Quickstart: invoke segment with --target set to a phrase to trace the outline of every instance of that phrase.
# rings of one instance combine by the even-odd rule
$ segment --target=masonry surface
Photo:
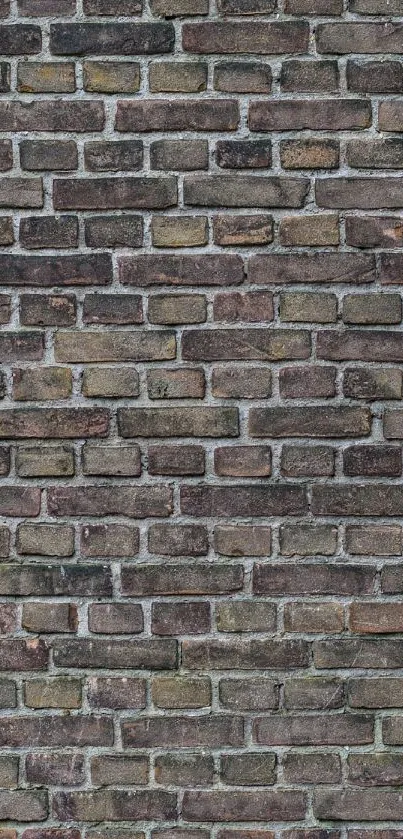
[[[162,0],[34,0],[0,0],[0,734],[0,839],[372,839],[402,839],[403,808],[402,290],[403,280],[403,0],[272,0]]]

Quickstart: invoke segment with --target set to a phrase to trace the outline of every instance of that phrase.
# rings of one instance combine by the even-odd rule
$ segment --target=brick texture
[[[403,306],[403,0],[0,0],[0,839],[403,839],[403,458]]]

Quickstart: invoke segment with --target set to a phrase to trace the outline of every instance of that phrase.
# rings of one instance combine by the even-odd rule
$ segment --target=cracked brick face
[[[0,839],[346,839],[386,839],[402,839],[403,729],[402,397],[403,171],[403,0],[0,0],[0,823]]]

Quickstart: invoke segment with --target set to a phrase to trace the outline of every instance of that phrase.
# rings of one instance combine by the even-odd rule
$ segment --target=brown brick
[[[283,168],[288,169],[318,169],[323,168],[328,169],[337,168],[339,161],[339,143],[334,140],[285,140],[280,142],[280,157]]]
[[[17,474],[21,477],[68,477],[74,475],[74,457],[72,448],[68,446],[49,446],[42,444],[40,448],[30,448],[18,447],[16,455],[16,466]]]
[[[298,366],[281,368],[279,372],[279,384],[281,397],[288,399],[293,398],[303,399],[312,398],[328,398],[336,395],[336,368],[329,366],[323,366],[321,367],[304,365],[306,366]]]
[[[152,170],[172,170],[181,171],[207,169],[209,156],[208,153],[208,143],[204,140],[171,140],[166,139],[153,141],[150,148],[150,164]]]
[[[210,607],[209,603],[199,602],[178,602],[174,603],[152,603],[152,630],[153,634],[165,636],[174,636],[178,634],[202,634],[209,631],[211,626]],[[180,696],[180,680],[175,679],[175,683],[178,689],[178,696]]]
[[[215,329],[213,333],[205,330],[195,330],[184,332],[182,338],[182,355],[185,360],[211,361],[220,360],[255,360],[278,361],[284,359],[303,359],[310,356],[310,334],[306,331],[286,330],[250,329],[246,328],[237,330]]]
[[[317,294],[310,292],[298,292],[282,292],[280,295],[280,317],[282,321],[330,323],[337,321],[337,297],[333,294]]]
[[[37,752],[35,753],[28,753],[26,759],[26,774],[28,782],[39,784],[67,784],[73,786],[81,784],[84,779],[84,759],[82,754],[77,752],[70,753],[56,752]]]
[[[214,66],[214,89],[229,93],[270,93],[271,89],[272,77],[270,66],[264,63],[252,62],[229,62],[227,63],[219,63]]]
[[[202,407],[189,407],[185,408],[124,408],[118,409],[118,423],[121,436],[126,437],[237,437],[239,433],[238,424],[238,410],[234,408]]]
[[[270,447],[260,446],[233,446],[216,448],[214,452],[214,467],[216,475],[235,477],[268,477],[271,473],[271,451]]]
[[[347,713],[340,715],[301,715],[292,717],[293,723],[291,727],[290,719],[287,715],[257,718],[254,724],[254,741],[260,745],[293,745],[298,746],[321,745],[359,745],[373,743],[373,719],[370,715],[362,716]]]
[[[116,361],[135,361],[171,359],[175,357],[175,333],[154,331],[147,333],[115,331],[99,332],[87,330],[89,331],[58,331],[55,338],[55,360],[77,363]]]
[[[208,667],[212,670],[234,670],[277,669],[306,667],[308,663],[308,647],[306,642],[301,640],[270,641],[253,639],[229,640],[199,640],[182,641],[182,662],[184,667],[193,670]]]
[[[338,633],[343,631],[344,627],[344,616],[343,607],[337,603],[308,603],[292,602],[285,604],[284,617],[284,624],[286,631],[290,632],[319,633]],[[296,707],[304,707],[306,706],[300,705]]]
[[[76,320],[76,301],[74,295],[41,295],[21,294],[20,299],[20,321],[23,326],[71,326],[75,324]]]
[[[105,61],[88,61],[86,59],[83,63],[83,79],[84,89],[92,93],[102,93],[106,94],[119,93],[135,93],[139,90],[140,84],[140,66],[137,62]]]
[[[0,421],[0,437],[5,438],[11,437],[18,438],[71,438],[87,436],[92,437],[101,437],[107,435],[109,424],[109,412],[99,408],[80,408],[74,409],[66,408],[42,409],[38,408],[26,409],[20,409],[2,410]]]
[[[139,395],[139,377],[137,371],[132,368],[126,367],[121,367],[117,368],[113,367],[86,367],[83,372],[82,387],[83,395],[87,397],[108,398],[112,398],[135,397]]]
[[[301,61],[297,59],[287,60],[282,62],[280,79],[282,90],[286,92],[337,92],[339,88],[339,73],[337,61],[327,60],[307,60]],[[283,146],[287,144],[286,140]]]
[[[249,399],[270,397],[272,390],[271,384],[272,382],[271,371],[264,367],[237,367],[233,367],[213,368],[212,379],[212,390],[213,396],[223,398],[244,398]]]
[[[27,61],[19,61],[17,69],[17,88],[20,92],[27,93],[69,93],[74,92],[76,87],[75,78],[75,67],[74,63],[31,62]]]
[[[288,564],[277,564],[270,567],[263,564],[255,564],[253,574],[253,593],[259,595],[281,596],[290,595],[313,596],[317,594],[327,595],[360,594],[370,594],[374,592],[375,573],[370,567],[334,565],[328,564],[303,564],[292,567]]]
[[[215,566],[199,563],[194,564],[188,563],[184,565],[148,565],[132,567],[127,566],[122,568],[122,595],[127,596],[151,595],[162,594],[166,595],[199,594],[223,594],[241,590],[243,586],[243,569],[241,565]]]
[[[124,677],[118,678],[110,677],[106,678],[96,677],[90,677],[88,680],[88,699],[90,707],[96,708],[123,709],[140,709],[145,707],[146,703],[145,699],[146,695],[145,690],[146,682],[142,679]]]
[[[279,686],[276,682],[266,678],[260,678],[253,678],[241,679],[237,678],[225,679],[221,679],[219,685],[219,696],[221,705],[231,710],[266,710],[278,708],[279,692]]]
[[[115,125],[116,130],[122,132],[145,132],[166,131],[168,126],[170,131],[234,131],[238,127],[239,117],[238,103],[234,100],[197,99],[193,100],[145,100],[118,102]]]
[[[357,399],[373,400],[392,399],[400,399],[402,394],[402,379],[401,372],[395,368],[375,367],[367,368],[358,367],[354,368],[347,368],[344,373],[343,380],[343,392],[345,396]]]
[[[106,209],[162,208],[169,207],[176,204],[177,194],[176,179],[169,177],[162,179],[135,177],[124,177],[106,178],[92,179],[85,178],[67,179],[57,178],[53,183],[53,201],[55,209],[101,210]]]
[[[148,470],[151,475],[203,475],[205,470],[205,456],[204,449],[200,446],[182,445],[184,446],[172,445],[165,446],[150,446],[148,452]]]
[[[174,752],[157,756],[155,762],[155,779],[158,784],[186,787],[209,786],[213,783],[214,770],[213,759],[210,755],[206,755],[195,753],[184,753],[180,755]]]
[[[263,786],[274,784],[276,780],[276,754],[256,752],[246,752],[242,754],[224,754],[221,758],[221,778],[224,784],[231,786]]]
[[[320,100],[290,100],[266,102],[262,101],[251,102],[249,106],[249,126],[251,131],[289,131],[309,129],[316,131],[355,130],[368,128],[371,123],[371,103],[365,100],[353,99],[338,100],[324,99]]]
[[[74,552],[74,528],[62,525],[32,524],[20,524],[17,530],[17,538],[16,545],[18,553],[25,555],[64,556],[72,556]]]
[[[343,468],[344,474],[351,476],[367,476],[372,477],[380,476],[397,477],[401,475],[402,471],[402,456],[400,448],[393,446],[379,446],[355,446],[349,447],[343,451]]]
[[[157,93],[161,92],[176,93],[197,93],[207,89],[207,64],[201,63],[190,63],[166,62],[154,62],[150,64],[149,71],[149,88],[151,92]]]
[[[252,515],[256,517],[276,515],[299,515],[306,510],[306,496],[303,488],[294,484],[258,485],[249,485],[245,484],[228,486],[207,484],[197,486],[183,485],[181,489],[181,511],[186,514],[199,517],[221,515],[241,517]]]
[[[350,679],[347,686],[349,703],[351,707],[373,708],[390,707],[401,707],[402,700],[401,687],[402,689],[401,679],[397,678],[389,678],[384,676],[381,678],[362,678]]]
[[[207,316],[207,311],[206,298],[202,295],[193,294],[173,295],[159,295],[157,294],[149,297],[148,304],[148,319],[151,323],[168,325],[172,325],[186,323],[200,323],[205,321]]]
[[[363,603],[357,602],[351,604],[349,608],[349,627],[352,632],[362,634],[375,634],[398,633],[402,631],[403,619],[403,612],[400,604],[394,603],[381,603],[371,602]]]
[[[173,677],[154,677],[152,683],[152,699],[155,705],[159,708],[169,709],[192,708],[202,708],[210,705],[211,699],[211,693],[210,680],[207,678],[195,678],[175,676]],[[159,781],[163,784],[163,779],[160,775]]]
[[[141,473],[141,458],[140,451],[137,445],[130,446],[112,445],[92,445],[87,443],[83,446],[82,453],[82,462],[83,474],[88,475],[125,476],[139,476]]]
[[[120,280],[123,285],[133,285],[143,287],[158,285],[182,285],[187,286],[210,285],[214,286],[237,285],[243,282],[244,278],[243,261],[239,255],[225,254],[203,254],[196,257],[186,254],[181,256],[168,254],[164,255],[145,254],[135,257],[127,256],[119,258],[119,270]]]
[[[271,553],[271,530],[269,527],[257,526],[237,525],[236,527],[220,525],[214,529],[214,547],[217,553],[228,556],[269,556]]]
[[[77,631],[78,623],[77,606],[67,603],[58,603],[28,602],[23,605],[23,609],[21,625],[28,631],[35,632],[49,633],[56,632],[65,632],[69,633]]]
[[[218,245],[228,246],[232,245],[236,246],[259,245],[267,244],[273,241],[273,221],[271,215],[255,214],[253,215],[221,215],[213,216],[213,231],[214,243]]]
[[[358,284],[370,282],[375,279],[375,267],[374,256],[367,254],[319,252],[315,253],[275,254],[256,255],[250,258],[248,268],[248,281],[261,285],[265,285],[269,283],[284,284],[307,283],[311,284],[340,282]]]
[[[159,717],[155,716],[138,720],[125,721],[122,726],[122,738],[124,747],[146,748],[177,746],[179,741],[184,747],[201,746],[209,747],[226,746],[240,746],[243,742],[243,720],[232,716],[222,714],[214,717],[205,716]]]
[[[139,532],[137,528],[121,524],[93,524],[89,525],[85,525],[81,528],[80,543],[81,552],[84,556],[95,557],[122,556],[132,556],[138,553],[139,545]]]
[[[184,51],[195,53],[279,54],[305,51],[308,44],[309,31],[307,22],[303,21],[293,22],[220,22],[213,21],[200,23],[185,23],[182,28],[182,43]]]
[[[306,246],[313,247],[339,245],[339,238],[338,215],[322,215],[314,214],[309,216],[293,217],[286,217],[280,220],[280,241],[283,246]]]
[[[253,601],[234,601],[230,604],[218,604],[216,611],[216,617],[217,627],[220,632],[225,632],[229,633],[236,632],[271,632],[275,630],[277,622],[276,607],[272,604],[254,599]]]
[[[275,821],[292,821],[304,818],[306,803],[304,793],[299,791],[284,790],[273,792],[267,790],[229,791],[224,789],[219,791],[185,792],[183,802],[183,814],[185,819],[192,821],[206,821],[210,822],[223,821],[256,821],[260,822]]]
[[[252,437],[355,437],[368,436],[371,431],[371,414],[368,408],[340,407],[301,407],[284,408],[251,408],[249,415],[249,432]]]
[[[387,556],[400,555],[402,551],[402,535],[400,526],[390,525],[346,525],[346,549],[350,554],[357,555],[370,555]]]
[[[273,320],[274,316],[273,296],[271,292],[258,291],[245,293],[237,292],[225,294],[219,294],[215,295],[213,303],[213,312],[214,320],[231,323],[242,322],[269,322]]]
[[[135,796],[131,790],[109,790],[101,789],[78,792],[56,792],[53,797],[53,804],[55,817],[63,821],[88,821],[101,822],[105,820],[110,821],[119,821],[123,818],[128,821],[141,821],[145,819],[160,820],[171,820],[175,818],[176,812],[176,794],[160,790],[137,790]]]
[[[67,678],[56,678],[47,680],[31,680],[26,682],[24,686],[24,702],[27,707],[35,709],[57,708],[70,709],[76,709],[81,707],[81,681]]]
[[[78,156],[76,144],[73,140],[22,140],[20,146],[20,156],[22,169],[29,171],[44,170],[72,170],[77,169],[78,163]]]
[[[345,323],[362,324],[380,324],[384,323],[391,324],[400,323],[402,316],[401,300],[400,295],[394,294],[365,294],[353,295],[346,295],[343,300],[343,319]]]
[[[116,784],[120,786],[133,785],[146,785],[148,781],[149,769],[148,764],[148,760],[146,756],[131,756],[113,753],[98,755],[91,758],[91,777],[93,785],[104,787]]]
[[[70,369],[57,367],[44,367],[35,369],[13,369],[13,398],[17,401],[41,401],[62,399],[66,399],[71,395],[72,389],[72,374]]]
[[[172,506],[172,491],[167,487],[155,485],[142,487],[142,485],[132,486],[126,484],[122,486],[95,486],[87,485],[80,487],[50,487],[47,492],[49,513],[55,516],[74,516],[78,515],[103,517],[107,515],[121,515],[129,517],[144,518],[149,516],[164,517],[171,514]]]
[[[139,23],[105,22],[97,23],[56,23],[50,25],[50,51],[57,55],[85,55],[99,54],[99,47],[101,42],[103,55],[138,55],[171,52],[174,44],[174,30],[172,24],[164,23]]]
[[[308,182],[306,178],[247,175],[239,176],[231,174],[209,176],[190,175],[185,177],[184,186],[184,198],[185,204],[195,206],[236,208],[237,207],[282,207],[299,208],[304,205],[308,187]]]
[[[200,216],[188,217],[182,216],[172,217],[154,216],[151,225],[152,241],[154,246],[167,248],[192,247],[205,245],[208,241],[208,233],[207,218]]]
[[[281,525],[280,530],[280,551],[282,555],[289,556],[299,555],[306,556],[318,554],[319,555],[332,555],[336,552],[337,546],[337,528],[327,525],[290,525]]]

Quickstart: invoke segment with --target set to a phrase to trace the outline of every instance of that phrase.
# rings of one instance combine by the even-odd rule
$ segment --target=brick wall
[[[313,0],[196,0],[94,0],[0,0],[0,358],[1,362],[0,451],[0,839],[151,839],[402,839],[403,729],[402,400],[403,165],[403,0]]]

